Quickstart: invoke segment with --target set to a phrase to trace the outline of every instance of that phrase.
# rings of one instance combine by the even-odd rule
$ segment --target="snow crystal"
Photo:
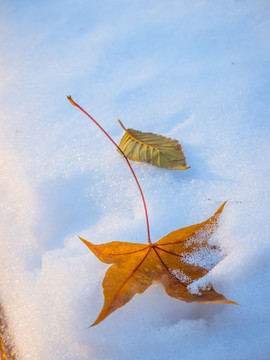
[[[184,274],[181,270],[177,269],[178,270],[170,270],[170,271],[173,275],[174,276],[179,280],[182,282],[187,283],[189,283],[191,280],[188,276]]]

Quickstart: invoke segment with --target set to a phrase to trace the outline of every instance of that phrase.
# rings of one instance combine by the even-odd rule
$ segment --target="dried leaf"
[[[81,238],[80,238],[96,256],[101,261],[108,264],[112,264],[107,271],[103,280],[104,298],[104,305],[100,314],[92,326],[98,324],[114,311],[123,306],[132,299],[136,293],[141,294],[155,281],[161,282],[169,296],[187,302],[237,304],[234,302],[226,299],[223,295],[216,292],[212,286],[204,290],[200,290],[200,294],[194,294],[189,291],[188,287],[193,281],[198,279],[207,274],[207,270],[199,266],[190,264],[186,261],[188,256],[199,249],[209,247],[208,241],[218,225],[218,219],[224,207],[225,202],[213,216],[204,222],[174,231],[153,244],[145,244],[122,242],[116,241],[99,245],[95,245]]]
[[[131,129],[126,129],[123,125],[120,120],[118,120],[120,124],[126,132],[122,138],[119,146],[127,158],[131,160],[146,162],[161,168],[184,170],[189,168],[186,163],[184,153],[180,144],[175,140],[151,133],[143,133],[143,132]]]

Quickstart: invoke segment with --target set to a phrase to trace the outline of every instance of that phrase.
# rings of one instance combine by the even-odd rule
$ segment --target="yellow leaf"
[[[207,270],[199,266],[191,264],[186,261],[188,256],[199,249],[209,247],[208,241],[218,225],[218,219],[224,207],[225,202],[212,217],[201,223],[177,230],[172,232],[153,244],[147,244],[132,243],[116,241],[99,245],[95,245],[81,238],[80,238],[99,260],[108,264],[112,264],[107,271],[103,280],[104,300],[104,304],[101,312],[92,326],[98,324],[114,311],[123,306],[133,298],[136,293],[141,294],[155,281],[160,282],[169,296],[187,302],[238,304],[228,300],[221,294],[215,291],[212,285],[196,294],[189,291],[188,286],[194,281],[207,274]]]
[[[118,120],[120,124],[126,132],[122,138],[119,146],[127,158],[131,160],[146,162],[161,168],[184,170],[189,168],[186,163],[184,153],[180,144],[175,140],[151,133],[143,133],[143,132],[131,129],[126,129],[123,125],[120,120]]]

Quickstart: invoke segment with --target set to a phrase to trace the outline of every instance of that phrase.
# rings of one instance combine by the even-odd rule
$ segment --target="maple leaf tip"
[[[88,241],[84,239],[79,236],[78,237],[87,247],[89,243]]]
[[[240,304],[236,302],[232,301],[229,301],[229,304],[236,305],[240,306]]]
[[[214,215],[218,215],[221,214],[226,204],[229,200],[226,200],[226,201],[222,203],[222,204],[215,213]]]
[[[88,326],[87,328],[89,329],[97,325],[99,322],[95,321],[95,322]]]
[[[103,321],[101,320],[98,321],[98,319],[95,319],[97,320],[88,327],[89,329],[97,325],[101,322]]]

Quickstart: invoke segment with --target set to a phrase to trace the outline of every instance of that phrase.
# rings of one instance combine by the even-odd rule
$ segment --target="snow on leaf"
[[[211,284],[204,290],[200,290],[199,294],[191,292],[188,287],[193,282],[207,274],[208,270],[200,266],[188,263],[185,258],[192,255],[195,249],[197,252],[196,239],[197,239],[201,248],[207,247],[210,238],[218,225],[218,219],[224,207],[225,202],[211,218],[199,224],[194,225],[174,231],[165,236],[154,244],[148,244],[132,243],[116,241],[99,245],[95,245],[81,238],[80,238],[99,260],[108,264],[112,264],[108,269],[103,280],[104,300],[104,304],[100,314],[96,320],[91,326],[96,325],[105,319],[110,314],[130,301],[137,293],[141,294],[155,281],[160,282],[169,296],[186,302],[217,303],[236,304],[235,302],[228,300],[221,294],[216,292]],[[184,252],[185,256],[181,257]],[[203,234],[203,242],[201,240]],[[192,238],[192,242],[188,241]]]

